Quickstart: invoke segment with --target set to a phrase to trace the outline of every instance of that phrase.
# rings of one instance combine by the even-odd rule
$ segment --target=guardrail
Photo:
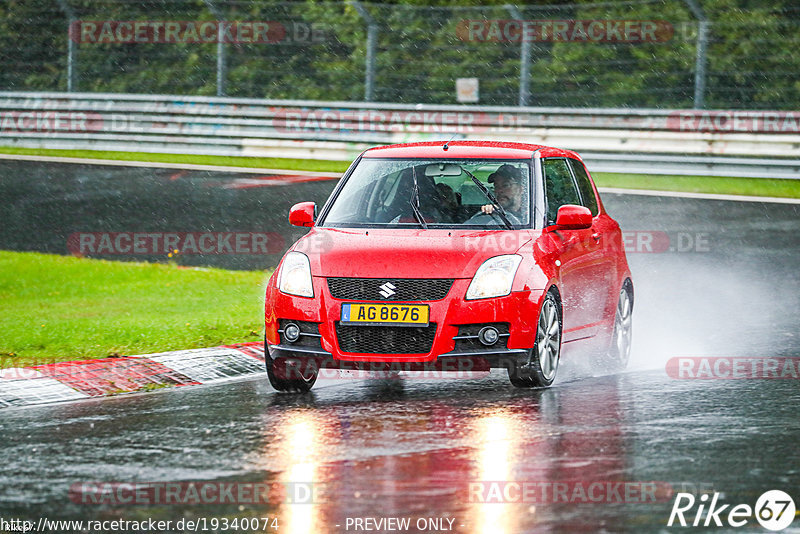
[[[373,103],[295,101],[154,95],[0,92],[0,145],[28,147],[105,150],[350,160],[365,148],[379,144],[453,138],[529,142],[570,148],[580,152],[594,171],[607,172],[800,178],[800,113],[789,112],[544,108],[377,104]]]

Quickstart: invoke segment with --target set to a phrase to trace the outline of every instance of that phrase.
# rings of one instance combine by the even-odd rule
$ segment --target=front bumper
[[[523,349],[510,349],[463,352],[455,351],[440,355],[433,360],[417,361],[411,361],[389,360],[381,358],[377,355],[369,360],[351,360],[334,358],[332,354],[326,351],[283,345],[268,345],[268,356],[274,360],[278,359],[297,360],[311,363],[318,369],[325,368],[345,370],[378,371],[477,371],[493,368],[507,368],[515,362],[526,359],[530,351]]]
[[[314,277],[314,298],[295,297],[281,293],[271,283],[267,290],[266,323],[266,341],[270,358],[313,358],[326,363],[324,367],[334,367],[346,362],[370,364],[383,363],[431,363],[477,358],[481,358],[497,366],[504,366],[504,361],[526,355],[534,343],[536,318],[542,292],[528,290],[513,292],[507,296],[480,300],[463,300],[471,279],[456,279],[446,297],[442,300],[421,302],[430,306],[430,324],[436,326],[431,347],[423,353],[391,352],[387,353],[343,351],[337,336],[337,326],[341,317],[342,303],[354,301],[336,299],[330,294],[325,277]],[[465,325],[482,325],[494,323],[508,324],[508,334],[502,347],[464,347],[463,343],[457,344],[460,328],[463,334]],[[301,321],[315,325],[318,330],[318,343],[292,344],[281,338],[281,320]],[[356,328],[378,328],[370,325]]]

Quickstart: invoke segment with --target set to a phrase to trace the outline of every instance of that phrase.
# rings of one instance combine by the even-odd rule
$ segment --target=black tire
[[[616,371],[620,371],[626,368],[629,362],[632,342],[632,313],[634,301],[633,298],[633,288],[630,279],[626,279],[620,291],[618,304],[616,309],[614,325],[611,342],[606,358],[606,363],[609,369]]]
[[[560,358],[562,331],[562,314],[559,300],[555,291],[549,291],[543,301],[537,317],[537,331],[534,346],[529,352],[526,359],[512,363],[508,369],[509,379],[514,386],[522,388],[539,387],[549,387],[555,379]],[[541,345],[543,350],[539,350]]]
[[[315,362],[310,361],[300,367],[287,367],[285,359],[281,358],[274,361],[265,349],[265,365],[269,382],[276,391],[302,393],[310,390],[316,381],[318,374],[318,370]]]

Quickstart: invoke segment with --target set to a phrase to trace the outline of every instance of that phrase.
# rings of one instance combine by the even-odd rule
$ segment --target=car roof
[[[500,159],[531,159],[535,151],[540,151],[541,157],[565,157],[574,158],[582,161],[579,155],[573,151],[540,145],[525,143],[490,141],[456,140],[448,142],[448,151],[442,151],[447,140],[435,141],[388,145],[367,149],[362,156],[366,158],[475,158]]]

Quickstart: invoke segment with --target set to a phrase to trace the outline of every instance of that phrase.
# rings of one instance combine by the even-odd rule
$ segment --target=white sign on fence
[[[479,78],[458,78],[456,81],[456,90],[458,103],[475,103],[479,102]]]

